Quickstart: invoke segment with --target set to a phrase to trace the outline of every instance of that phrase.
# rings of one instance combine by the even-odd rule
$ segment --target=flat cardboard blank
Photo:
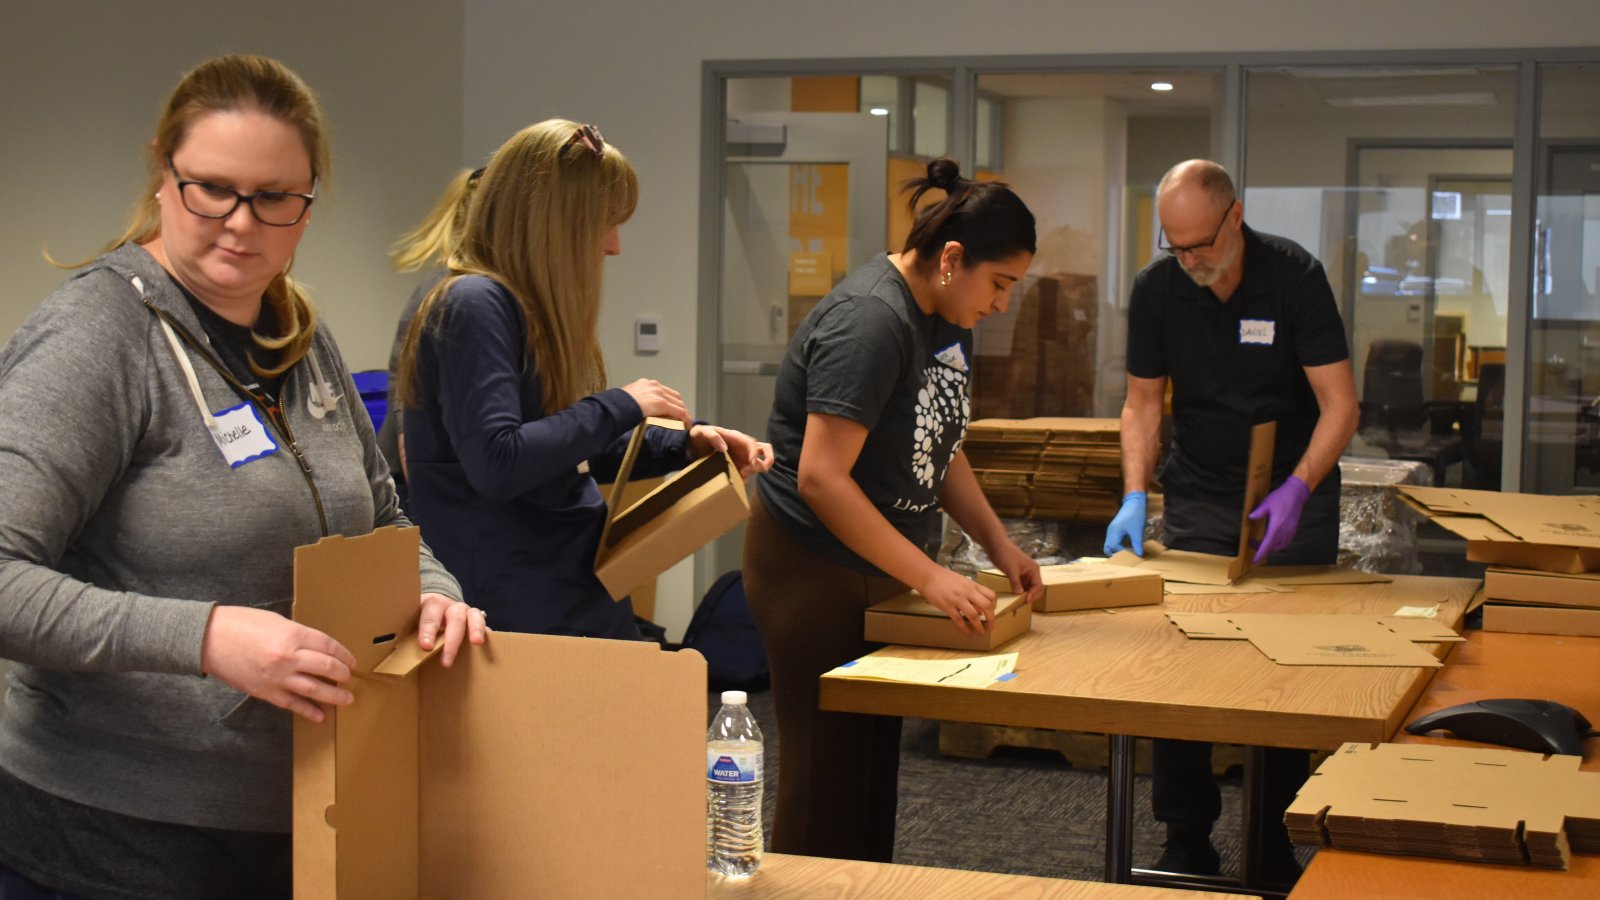
[[[1167,618],[1191,639],[1225,639],[1246,640],[1279,665],[1313,665],[1438,667],[1443,664],[1432,654],[1413,644],[1461,641],[1459,634],[1430,619],[1328,614],[1263,613],[1198,613],[1166,612]]]
[[[1580,756],[1548,756],[1524,751],[1409,744],[1346,744],[1320,766],[1287,810],[1284,819],[1294,842],[1342,849],[1566,868],[1570,852],[1600,854],[1600,773],[1580,772]]]

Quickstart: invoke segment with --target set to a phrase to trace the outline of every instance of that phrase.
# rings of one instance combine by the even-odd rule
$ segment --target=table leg
[[[1265,797],[1264,782],[1266,749],[1259,746],[1245,746],[1244,751],[1244,760],[1242,794],[1243,818],[1241,829],[1241,884],[1248,888],[1261,884],[1260,834],[1265,815]]]
[[[1107,790],[1105,881],[1109,883],[1131,883],[1132,877],[1133,811],[1135,755],[1135,738],[1127,735],[1108,735],[1109,749],[1109,766]]]

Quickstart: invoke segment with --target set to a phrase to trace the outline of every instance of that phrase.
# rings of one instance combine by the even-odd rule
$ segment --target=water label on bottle
[[[707,752],[708,781],[722,783],[756,783],[762,781],[764,765],[764,753],[760,751],[745,753],[730,752],[712,749]]]

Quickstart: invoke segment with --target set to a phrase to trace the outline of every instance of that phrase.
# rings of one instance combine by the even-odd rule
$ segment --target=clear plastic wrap
[[[1063,523],[1057,521],[1020,518],[1001,518],[1007,533],[1023,552],[1043,564],[1070,562],[1071,557],[1061,558]],[[945,520],[945,532],[938,558],[940,564],[970,577],[982,569],[992,568],[992,563],[983,548],[964,531],[952,518],[947,516]]]
[[[1362,458],[1345,458],[1340,461],[1342,485],[1340,535],[1340,563],[1359,570],[1389,574],[1422,574],[1422,568],[1416,534],[1423,517],[1400,500],[1395,486],[1401,484],[1431,484],[1431,470],[1424,462]]]

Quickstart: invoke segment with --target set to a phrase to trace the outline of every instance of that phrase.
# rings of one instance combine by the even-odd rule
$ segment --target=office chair
[[[1465,463],[1470,487],[1486,490],[1499,490],[1501,485],[1505,374],[1505,363],[1482,363],[1479,368],[1476,399],[1472,403],[1463,432],[1465,439]]]
[[[1370,344],[1363,374],[1363,396],[1358,434],[1368,444],[1383,449],[1390,458],[1420,461],[1431,466],[1434,486],[1444,486],[1448,467],[1466,459],[1462,437],[1454,431],[1461,416],[1460,403],[1430,403],[1424,399],[1421,345],[1410,340],[1378,339]]]

